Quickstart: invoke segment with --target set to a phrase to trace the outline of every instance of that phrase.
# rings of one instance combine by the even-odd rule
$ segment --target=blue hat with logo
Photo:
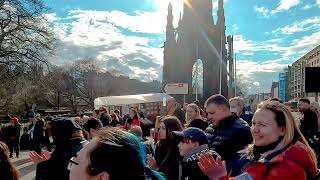
[[[193,140],[191,141],[197,142],[200,144],[198,145],[208,144],[208,140],[206,135],[204,131],[198,128],[193,127],[189,127],[182,131],[173,131],[172,133],[174,137],[179,139],[182,140],[183,138],[187,138]]]

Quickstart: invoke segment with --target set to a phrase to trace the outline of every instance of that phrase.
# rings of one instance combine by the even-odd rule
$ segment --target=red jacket
[[[295,144],[290,146],[287,150],[276,156],[267,162],[256,162],[251,165],[245,169],[245,172],[255,180],[306,180],[307,176],[306,171],[308,172],[308,176],[314,179],[317,174],[316,162],[312,160],[311,152],[305,145],[300,142],[296,142]],[[223,179],[227,179],[231,180],[232,179],[236,180],[238,178],[228,178],[224,177]],[[269,166],[267,169],[267,165]]]
[[[138,119],[133,119],[131,126],[140,126],[140,120]]]
[[[133,119],[130,125],[126,120],[126,122],[123,127],[124,129],[129,130],[130,130],[132,126],[140,126],[140,120],[138,119]]]

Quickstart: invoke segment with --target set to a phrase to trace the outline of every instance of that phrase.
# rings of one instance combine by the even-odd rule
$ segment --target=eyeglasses
[[[79,163],[75,161],[75,158],[77,157],[72,157],[69,161],[69,163],[67,169],[70,170],[75,166],[79,165]]]

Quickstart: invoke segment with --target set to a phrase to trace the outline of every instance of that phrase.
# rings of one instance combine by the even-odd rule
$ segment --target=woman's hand
[[[215,161],[210,153],[205,153],[207,154],[201,154],[199,160],[198,165],[203,173],[207,175],[210,179],[211,180],[218,180],[222,178],[223,177],[227,176],[227,172],[226,168],[225,161],[222,161],[220,156],[217,157]]]
[[[40,155],[34,151],[31,151],[29,154],[30,159],[32,160],[34,164],[37,164],[41,162],[46,161],[49,159],[50,159],[51,156],[49,151],[44,151],[40,154],[42,155]]]
[[[151,155],[149,155],[148,158],[148,165],[151,169],[155,170],[159,170],[158,169],[155,158]]]

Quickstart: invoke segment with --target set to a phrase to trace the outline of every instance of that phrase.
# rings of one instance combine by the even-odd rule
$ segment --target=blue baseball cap
[[[174,137],[179,139],[182,140],[183,138],[187,138],[193,140],[191,141],[197,142],[200,144],[198,145],[208,144],[208,140],[206,135],[204,131],[198,128],[192,127],[188,127],[190,128],[187,128],[182,131],[173,131],[172,133]]]

